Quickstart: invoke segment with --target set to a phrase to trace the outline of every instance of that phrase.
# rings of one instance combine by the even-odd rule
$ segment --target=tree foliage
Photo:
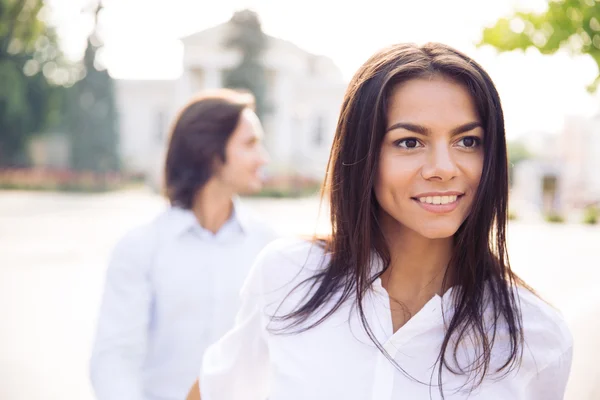
[[[31,136],[60,125],[65,93],[62,81],[68,81],[70,72],[67,67],[57,43],[55,33],[38,17],[43,10],[42,0],[0,0],[0,166],[26,166],[28,162],[26,149],[28,141]]]
[[[225,46],[239,51],[241,55],[240,61],[236,67],[226,72],[224,82],[225,87],[242,89],[246,89],[252,92],[256,98],[257,114],[262,117],[269,109],[266,99],[267,91],[267,82],[265,70],[262,60],[262,56],[268,45],[267,37],[262,30],[261,24],[258,15],[254,12],[250,10],[243,10],[234,13],[229,22],[231,26],[231,35],[226,39]]]
[[[108,172],[120,170],[120,161],[118,151],[119,138],[118,131],[118,118],[114,93],[114,82],[105,69],[99,69],[94,66],[98,47],[94,45],[92,40],[88,40],[83,62],[86,72],[85,77],[69,89],[68,100],[68,117],[71,152],[70,163],[73,169],[81,171]]]
[[[514,167],[521,162],[532,158],[532,155],[527,148],[525,144],[521,141],[516,140],[507,142],[508,159],[509,173],[509,182],[511,186],[514,182]]]
[[[519,49],[524,50],[531,47],[537,48],[543,54],[551,54],[562,48],[565,48],[576,54],[586,54],[591,56],[598,66],[599,73],[595,80],[588,86],[588,91],[595,91],[600,83],[600,0],[554,0],[549,2],[547,10],[541,13],[523,12],[516,12],[509,16],[498,20],[493,26],[484,29],[480,45],[489,44],[501,51],[509,51]]]
[[[87,41],[87,45],[82,63],[86,76],[69,89],[68,102],[68,115],[71,152],[71,167],[76,170],[83,171],[108,172],[120,170],[118,118],[118,114],[115,101],[115,93],[114,81],[103,66],[97,64],[97,54],[102,45],[97,35],[98,18],[102,9],[102,3],[97,3],[95,9],[91,11],[95,17],[95,30]]]
[[[31,136],[53,130],[68,133],[71,153],[70,164],[73,169],[99,172],[114,171],[119,169],[117,115],[114,97],[114,83],[106,70],[97,68],[96,55],[100,45],[94,30],[88,41],[83,61],[77,63],[69,62],[63,57],[55,32],[43,22],[44,5],[42,0],[0,0],[0,166],[28,166],[27,144]],[[102,8],[98,1],[89,1],[96,16]]]

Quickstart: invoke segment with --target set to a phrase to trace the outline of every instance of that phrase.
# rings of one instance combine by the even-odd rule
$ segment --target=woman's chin
[[[451,226],[453,227],[433,227],[426,229],[422,229],[418,231],[422,236],[428,239],[434,240],[445,239],[453,237],[457,233],[458,227]]]

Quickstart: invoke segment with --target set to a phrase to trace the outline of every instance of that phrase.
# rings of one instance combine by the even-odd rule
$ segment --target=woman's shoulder
[[[537,294],[526,288],[518,286],[517,291],[520,302],[524,328],[526,333],[542,333],[549,339],[555,340],[555,344],[560,348],[565,349],[572,345],[572,338],[570,330],[561,312],[551,304]]]
[[[315,275],[325,267],[328,259],[323,244],[315,240],[295,238],[279,238],[268,244],[258,255],[252,268],[250,281],[254,282],[254,286],[259,285],[259,291],[265,293],[299,283]]]
[[[571,332],[561,312],[534,292],[524,287],[518,287],[516,290],[518,295],[520,310],[522,316],[524,343],[524,350],[523,354],[526,359],[530,358],[537,370],[558,360],[571,351],[573,344],[573,340]]]
[[[286,265],[289,264],[296,267],[300,266],[316,270],[322,268],[322,264],[325,256],[325,247],[323,242],[317,240],[292,237],[275,239],[263,249],[259,257],[262,258],[262,262],[267,265],[274,263],[279,267],[282,263]]]
[[[325,252],[324,246],[321,242],[309,239],[293,238],[280,238],[267,245],[261,252],[258,257],[256,262],[259,266],[261,274],[266,277],[268,281],[275,281],[288,280],[298,274],[305,276],[311,276],[323,269],[326,264],[327,258]]]

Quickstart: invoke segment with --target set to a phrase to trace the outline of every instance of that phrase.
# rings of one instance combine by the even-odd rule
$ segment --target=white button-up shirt
[[[149,224],[130,232],[117,244],[107,271],[105,287],[91,363],[91,379],[98,400],[182,400],[196,378],[205,349],[232,327],[239,304],[239,290],[256,256],[265,245],[275,237],[272,231],[236,202],[233,215],[216,234],[202,228],[191,211],[178,208],[169,208]]]
[[[398,370],[377,348],[366,334],[352,300],[346,303],[320,325],[301,333],[280,335],[275,332],[283,323],[270,317],[284,315],[295,308],[305,297],[310,289],[306,284],[291,290],[325,265],[327,260],[319,246],[305,242],[282,240],[269,245],[258,258],[242,291],[242,306],[234,328],[206,351],[199,380],[202,400],[330,400],[334,399],[357,400],[440,399],[436,362],[445,333],[442,307],[447,322],[451,316],[451,290],[442,297],[436,295],[402,327],[394,333],[391,318],[389,297],[378,279],[364,300],[364,312],[374,335],[407,375]],[[466,376],[453,374],[445,368],[442,374],[445,399],[500,400],[558,400],[563,398],[571,363],[572,339],[569,331],[557,311],[525,289],[516,289],[520,300],[525,340],[522,360],[518,368],[502,379],[492,375],[485,378],[482,384],[469,395],[461,387],[470,388]],[[498,367],[503,361],[509,343],[506,329],[499,328],[491,359],[491,368]],[[460,361],[472,360],[477,348],[466,341],[459,349],[457,356]],[[446,358],[452,364],[454,347],[451,342]],[[323,315],[327,307],[310,320]]]

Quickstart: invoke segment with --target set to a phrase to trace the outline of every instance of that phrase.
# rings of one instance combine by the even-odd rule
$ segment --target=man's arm
[[[151,288],[148,273],[152,246],[148,242],[148,233],[140,230],[131,233],[118,243],[113,253],[106,275],[106,280],[90,368],[91,381],[98,400],[112,400],[116,399],[143,400],[143,393],[141,369],[146,354],[149,316],[151,304]]]
[[[201,400],[200,395],[199,385],[199,381],[197,380],[196,380],[193,385],[188,394],[186,400]]]

